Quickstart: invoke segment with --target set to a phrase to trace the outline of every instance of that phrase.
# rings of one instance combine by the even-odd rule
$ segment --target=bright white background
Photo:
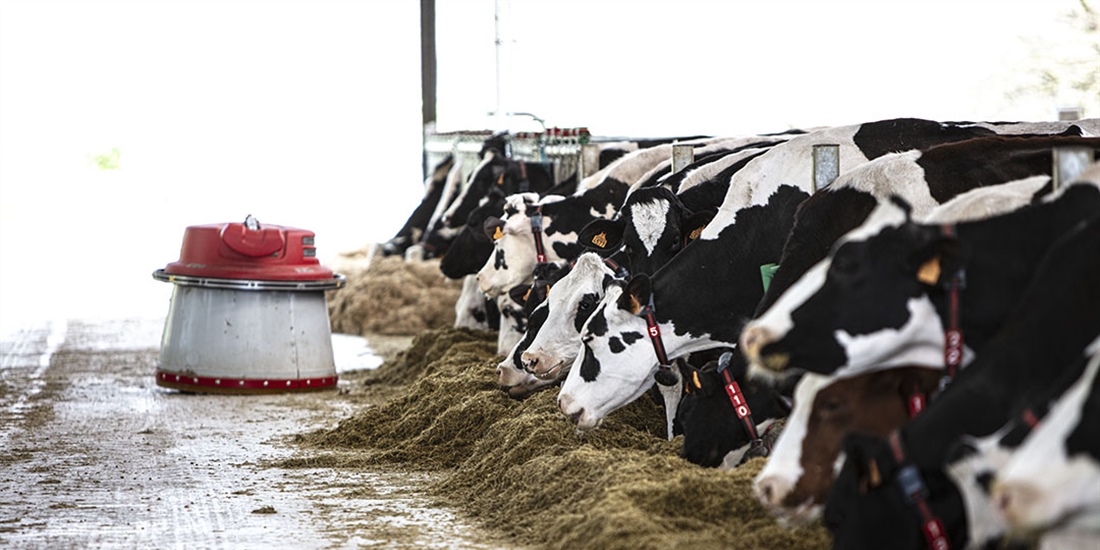
[[[409,0],[145,0],[0,0],[0,329],[34,318],[165,314],[169,287],[150,278],[151,272],[176,259],[183,230],[188,225],[240,221],[250,212],[262,222],[313,229],[322,259],[390,238],[422,196],[418,2]],[[493,110],[534,112],[554,126],[587,126],[597,135],[653,136],[753,133],[908,116],[950,120],[1044,120],[1081,97],[1067,93],[1010,102],[1004,92],[1020,83],[1038,57],[1087,56],[1059,18],[1077,3],[1073,0],[706,1],[702,0],[437,0],[438,102],[440,130],[500,128],[504,120],[485,116]],[[99,170],[93,158],[119,149],[118,170]],[[500,87],[497,95],[494,13],[500,16]],[[1083,105],[1089,117],[1100,111],[1100,98]]]

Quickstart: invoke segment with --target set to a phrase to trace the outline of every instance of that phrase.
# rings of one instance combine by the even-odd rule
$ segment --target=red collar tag
[[[922,528],[930,550],[950,550],[950,544],[947,538],[941,521],[936,516],[923,523]]]
[[[909,396],[908,401],[908,409],[910,419],[916,416],[925,409],[926,403],[925,395],[921,393],[917,392]]]

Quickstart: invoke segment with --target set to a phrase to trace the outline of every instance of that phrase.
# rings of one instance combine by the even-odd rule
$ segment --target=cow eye
[[[591,296],[584,296],[578,305],[578,311],[589,311],[594,307],[595,303],[591,298]]]

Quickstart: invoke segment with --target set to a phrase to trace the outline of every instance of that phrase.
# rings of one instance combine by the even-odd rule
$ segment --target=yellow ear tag
[[[606,233],[602,232],[593,236],[591,240],[592,244],[601,248],[606,247],[607,243]]]
[[[940,256],[935,256],[921,265],[916,276],[920,282],[929,285],[933,285],[938,282],[941,274]]]
[[[689,240],[695,240],[699,238],[704,227],[699,227],[694,230],[688,235]]]
[[[637,314],[641,310],[641,306],[639,302],[635,296],[631,295],[630,298],[631,310],[632,314]]]
[[[498,240],[502,238],[503,236],[500,226],[497,226],[493,235],[493,241]]]
[[[875,460],[871,460],[869,463],[869,483],[871,488],[875,488],[882,484],[881,475],[879,469]]]
[[[505,174],[501,173],[498,178],[497,182],[496,183],[498,186],[503,184],[504,175]]]
[[[701,381],[700,380],[697,371],[693,371],[693,382],[696,388],[701,389],[702,389]]]
[[[532,291],[534,287],[532,285],[531,288],[530,286],[525,294],[524,293],[523,300],[526,302],[529,298]]]

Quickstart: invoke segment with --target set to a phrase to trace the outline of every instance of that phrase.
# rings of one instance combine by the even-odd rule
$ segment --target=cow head
[[[639,315],[644,304],[658,301],[652,292],[648,275],[635,275],[627,284],[614,282],[608,288],[600,304],[581,330],[581,349],[568,374],[558,398],[559,409],[580,429],[596,428],[609,413],[637,399],[653,385],[658,363],[650,336],[650,330],[659,331],[664,344],[670,347],[683,343],[686,335],[676,335],[673,326],[658,319],[655,328],[648,327],[646,320]],[[658,302],[655,309],[659,314],[661,308]]]
[[[864,224],[838,241],[830,256],[813,267],[760,317],[746,325],[740,337],[741,350],[760,373],[795,368],[817,373],[844,376],[875,369],[905,365],[930,366],[943,365],[944,326],[928,291],[951,279],[961,262],[956,240],[946,235],[941,227],[915,224],[910,221],[905,203],[882,203]]]
[[[824,524],[833,536],[833,547],[840,550],[875,548],[911,550],[925,550],[930,547],[924,535],[926,524],[922,517],[921,507],[907,497],[902,482],[912,486],[911,480],[918,480],[926,496],[922,501],[931,516],[939,520],[950,548],[966,548],[966,515],[958,492],[942,470],[918,468],[905,461],[899,464],[889,442],[879,437],[853,431],[845,437],[842,449],[845,456],[844,463],[829,494],[823,515]]]
[[[521,357],[524,369],[541,379],[549,380],[561,379],[575,360],[580,346],[580,333],[583,325],[591,315],[604,295],[604,288],[615,278],[615,273],[596,252],[588,252],[579,256],[568,274],[555,283],[552,292],[548,294],[548,318],[538,331]]]
[[[1069,527],[1079,529],[1087,524],[1095,537],[1100,509],[1100,497],[1095,490],[1100,482],[1100,353],[1095,350],[1084,372],[1053,405],[1040,424],[1015,452],[993,480],[990,498],[1000,514],[1015,531],[1029,533]]]
[[[606,254],[624,248],[630,259],[630,269],[632,273],[652,273],[666,263],[690,241],[698,236],[702,228],[713,217],[713,213],[692,214],[683,205],[675,194],[665,187],[640,188],[629,195],[615,219],[594,219],[579,233],[578,242],[588,248]]]
[[[496,368],[498,383],[512,398],[520,399],[542,388],[556,384],[557,380],[540,380],[522,368],[521,355],[526,351],[534,337],[545,324],[548,313],[548,305],[545,301],[552,285],[569,272],[569,265],[559,265],[555,263],[548,263],[536,269],[534,281],[521,297],[518,288],[508,292],[514,301],[523,303],[524,315],[527,321],[526,330]]]
[[[940,369],[903,367],[873,372],[842,379],[810,373],[804,375],[796,387],[793,408],[765,466],[754,480],[754,489],[758,498],[783,522],[800,525],[817,520],[835,476],[843,437],[854,430],[884,437],[911,417],[910,403],[926,403],[928,397],[936,390],[942,373]]]
[[[468,217],[468,223],[459,230],[440,262],[440,269],[445,276],[454,279],[476,274],[493,252],[493,242],[484,232],[485,221],[491,217],[498,217],[503,213],[506,196],[494,189],[490,191],[477,207],[472,210]]]
[[[769,441],[769,431],[775,421],[787,415],[789,408],[773,385],[761,380],[748,379],[747,364],[732,352],[726,351],[714,359],[708,360],[701,368],[684,361],[681,369],[684,380],[684,395],[679,404],[677,416],[684,438],[681,457],[695,464],[707,467],[736,467],[748,459],[767,451],[767,446],[759,450],[753,449],[753,438],[736,411],[726,388],[724,369],[737,384],[752,417],[757,435]],[[696,361],[696,353],[690,359]]]

